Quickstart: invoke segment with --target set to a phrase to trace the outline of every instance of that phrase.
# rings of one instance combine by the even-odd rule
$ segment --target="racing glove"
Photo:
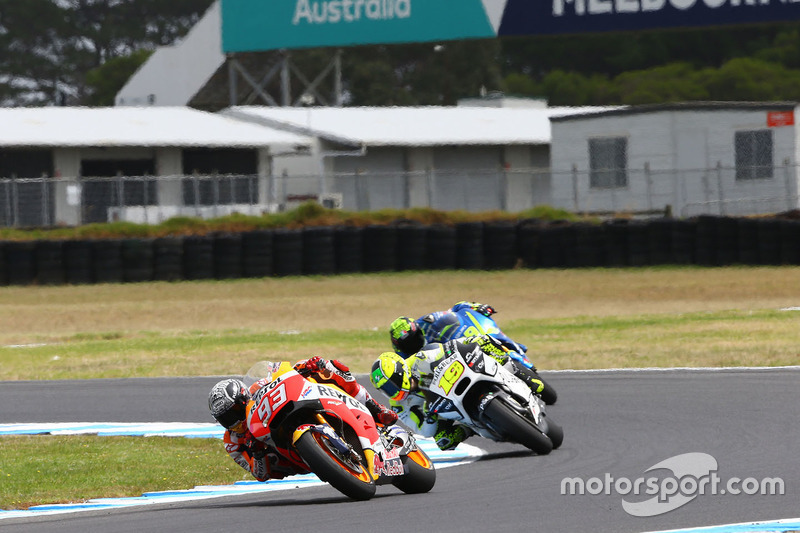
[[[259,460],[267,455],[267,448],[265,444],[259,441],[251,435],[245,439],[244,446],[248,452],[254,459]]]
[[[378,403],[372,398],[368,398],[365,404],[375,420],[375,421],[383,425],[391,425],[397,422],[398,418],[398,414],[394,411]]]
[[[489,335],[481,335],[473,337],[467,339],[467,342],[471,342],[477,344],[485,354],[490,356],[502,364],[506,363],[509,357],[506,349],[502,342]]]
[[[496,312],[493,307],[486,304],[475,304],[474,310],[479,313],[487,317],[489,317]]]
[[[313,356],[305,361],[297,363],[294,367],[295,370],[302,375],[307,375],[313,373],[319,372],[325,369],[326,364],[325,360],[318,356]]]

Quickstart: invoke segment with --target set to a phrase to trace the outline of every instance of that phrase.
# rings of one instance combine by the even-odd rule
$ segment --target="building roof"
[[[225,115],[284,130],[347,144],[374,146],[405,146],[549,144],[551,140],[550,118],[559,115],[588,112],[592,110],[613,108],[562,107],[496,108],[463,106],[451,107],[316,107],[302,108],[296,107],[234,106],[221,112]]]
[[[41,107],[37,108],[0,108],[0,147],[110,147],[114,146],[181,147],[195,146],[210,147],[270,147],[283,151],[310,147],[311,139],[285,131],[281,131],[246,123],[216,114],[196,110],[186,107],[116,107],[96,108],[74,107]]]
[[[703,111],[788,111],[793,110],[798,104],[794,102],[756,102],[734,101],[693,101],[689,102],[682,102],[638,105],[604,109],[589,113],[577,113],[553,118],[553,122],[564,122],[574,120],[620,115],[631,115],[664,112],[686,111],[690,112]]]

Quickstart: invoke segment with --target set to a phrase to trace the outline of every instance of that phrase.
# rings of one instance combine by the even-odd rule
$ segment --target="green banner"
[[[497,0],[222,0],[222,44],[224,52],[238,52],[368,44],[438,41],[494,37],[496,32],[485,7],[485,3],[494,4]]]

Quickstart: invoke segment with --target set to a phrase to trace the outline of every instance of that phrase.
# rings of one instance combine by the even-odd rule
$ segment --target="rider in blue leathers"
[[[415,320],[405,316],[399,317],[393,321],[390,327],[390,335],[394,351],[399,355],[406,358],[422,349],[427,343],[443,343],[452,339],[480,334],[485,332],[462,327],[459,316],[463,316],[468,311],[474,311],[489,318],[497,311],[491,306],[476,302],[460,301],[445,311],[437,311],[423,316]],[[527,351],[527,346],[514,341],[498,330],[488,333],[510,350],[524,355]]]

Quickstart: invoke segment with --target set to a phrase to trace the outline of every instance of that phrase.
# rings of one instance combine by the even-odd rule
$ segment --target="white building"
[[[498,209],[517,211],[550,202],[552,185],[549,174],[551,133],[550,116],[585,112],[592,108],[548,108],[544,102],[528,100],[526,106],[516,102],[515,107],[464,105],[449,107],[281,107],[239,106],[226,109],[222,113],[226,116],[313,138],[312,156],[308,158],[275,158],[275,174],[292,176],[288,186],[302,186],[303,180],[322,180],[320,191],[342,195],[344,207],[348,209],[369,209],[428,206],[445,210],[461,209],[475,211]]]
[[[577,114],[552,118],[551,162],[553,177],[552,202],[554,206],[581,211],[638,211],[661,210],[668,206],[676,216],[689,216],[702,213],[732,215],[780,212],[798,207],[798,127],[795,123],[797,103],[694,102],[686,103],[637,106],[588,114]]]
[[[183,107],[128,107],[100,108],[46,107],[42,108],[0,108],[0,216],[7,225],[72,225],[84,222],[98,222],[116,218],[140,221],[147,216],[146,208],[151,205],[159,214],[159,221],[180,214],[198,214],[197,207],[218,203],[235,204],[236,192],[229,191],[225,202],[211,202],[218,191],[204,190],[206,186],[187,185],[186,175],[235,175],[247,180],[250,207],[267,209],[272,162],[274,155],[305,153],[311,148],[311,138],[245,123],[227,117]],[[140,213],[125,213],[129,205]],[[236,183],[228,188],[242,188],[244,183]],[[187,212],[181,208],[188,205],[194,208]],[[147,176],[161,178],[148,180]]]

